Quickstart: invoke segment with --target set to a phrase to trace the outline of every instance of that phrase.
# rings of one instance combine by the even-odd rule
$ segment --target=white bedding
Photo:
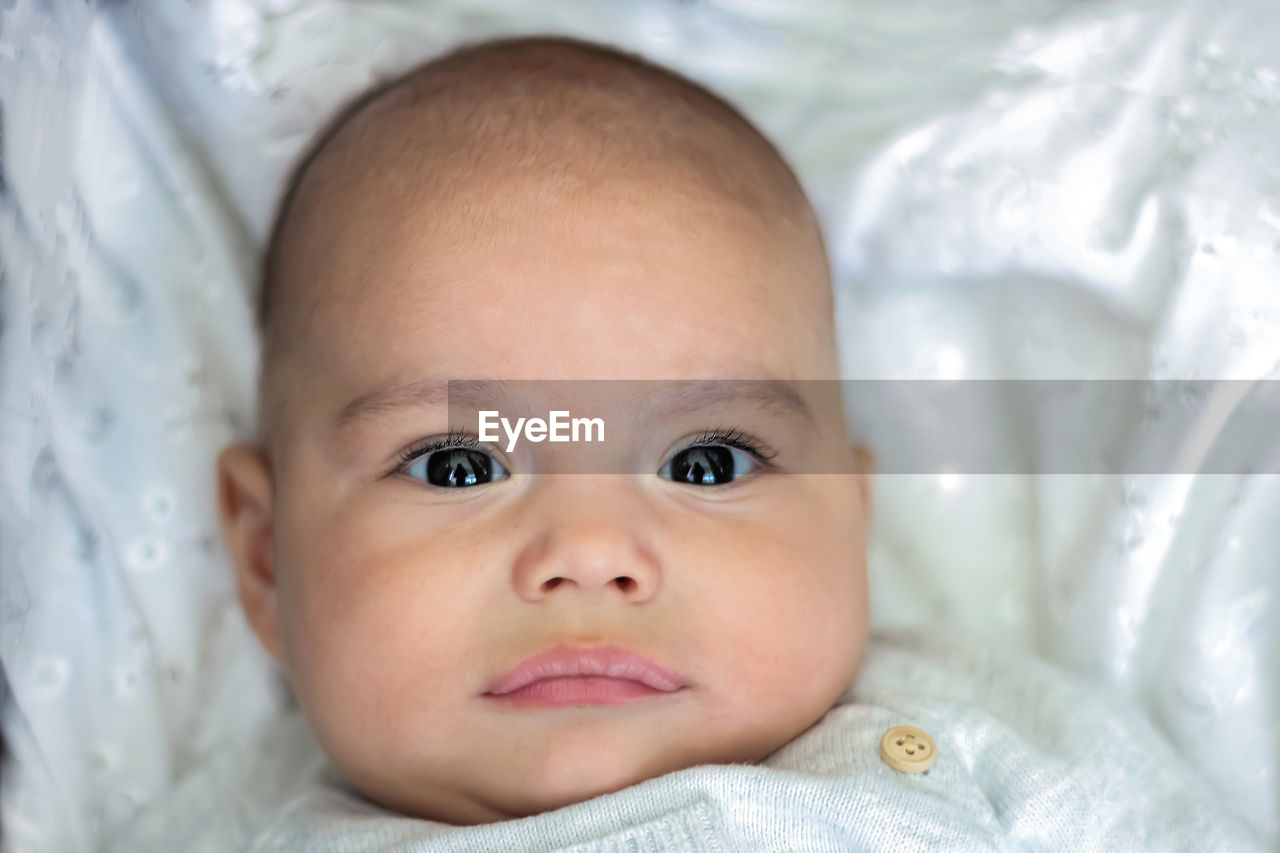
[[[0,657],[11,692],[4,732],[15,761],[6,767],[0,815],[11,850],[84,850],[277,708],[266,664],[239,612],[213,505],[213,454],[251,429],[255,349],[250,322],[254,266],[287,165],[334,105],[369,83],[463,39],[546,30],[611,41],[691,74],[742,105],[791,157],[825,221],[834,262],[845,372],[852,378],[1280,378],[1280,6],[1253,2],[767,2],[327,2],[323,0],[214,0],[100,5],[18,0],[0,18],[0,101],[3,105],[0,360]],[[1024,648],[1126,692],[1212,787],[1280,845],[1280,477],[1194,473],[1175,475],[884,476],[878,479],[870,567],[875,625],[945,625],[970,638]],[[1034,439],[1010,422],[1006,440]]]

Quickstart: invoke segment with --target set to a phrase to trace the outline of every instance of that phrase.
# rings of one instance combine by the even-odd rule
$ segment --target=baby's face
[[[273,443],[273,584],[247,608],[266,647],[285,665],[302,708],[337,768],[365,794],[398,811],[458,824],[501,820],[557,808],[695,764],[760,761],[819,720],[855,677],[868,630],[864,534],[868,481],[858,468],[837,397],[809,396],[811,419],[791,408],[727,402],[673,411],[615,408],[604,414],[609,446],[637,470],[552,475],[572,445],[499,442],[485,450],[510,476],[449,487],[431,483],[422,460],[395,471],[397,454],[450,429],[478,430],[439,402],[381,408],[337,424],[346,405],[387,386],[454,379],[806,379],[835,377],[837,368],[824,334],[823,274],[810,243],[688,183],[639,175],[598,187],[506,175],[468,182],[426,204],[352,202],[341,233],[316,235],[305,263],[316,294],[288,376],[289,410]],[[546,682],[515,697],[491,695],[495,680],[530,657],[556,647],[585,650],[603,645],[633,651],[677,675],[663,690],[614,680]],[[730,424],[776,451],[770,472],[739,450],[740,479],[713,488],[676,479],[664,465],[705,430]]]

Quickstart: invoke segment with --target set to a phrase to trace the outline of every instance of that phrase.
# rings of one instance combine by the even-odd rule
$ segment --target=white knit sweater
[[[459,827],[392,814],[353,794],[333,774],[300,717],[278,720],[259,742],[223,752],[152,808],[111,849],[117,851],[313,851],[317,853],[375,850],[420,851],[785,851],[960,850],[1239,851],[1264,849],[1243,820],[1182,763],[1167,743],[1129,702],[1110,690],[1016,652],[964,645],[948,637],[903,631],[873,632],[865,662],[854,684],[821,721],[758,765],[704,765],[668,774],[592,800],[531,817],[475,827]],[[932,735],[938,759],[927,773],[904,773],[887,765],[878,752],[883,733],[894,725],[913,725]]]

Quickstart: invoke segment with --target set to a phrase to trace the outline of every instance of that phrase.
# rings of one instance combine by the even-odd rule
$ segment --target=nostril
[[[612,579],[623,592],[629,592],[638,588],[638,582],[634,579],[627,576],[619,576]],[[567,579],[561,575],[544,581],[541,588],[545,592],[549,592],[555,589]]]

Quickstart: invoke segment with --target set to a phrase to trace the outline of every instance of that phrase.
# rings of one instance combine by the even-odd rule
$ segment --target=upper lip
[[[673,692],[687,684],[679,674],[661,666],[646,657],[615,646],[571,647],[561,645],[529,658],[491,681],[485,689],[486,694],[500,695],[512,692],[536,681],[547,678],[591,675],[633,680],[665,692]]]

